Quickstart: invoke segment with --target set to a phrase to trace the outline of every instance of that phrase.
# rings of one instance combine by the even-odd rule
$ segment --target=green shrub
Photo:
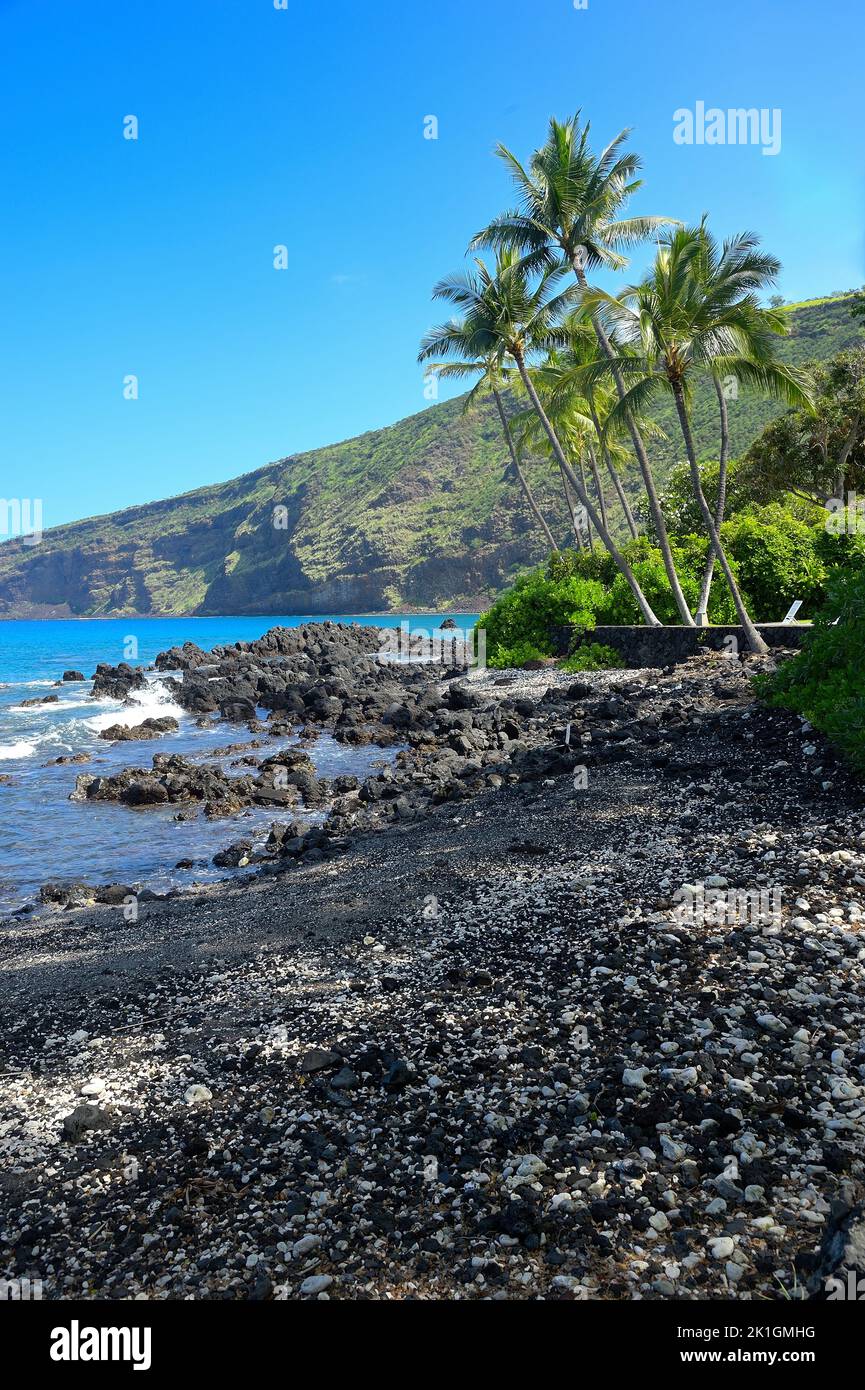
[[[828,736],[846,755],[856,769],[865,774],[865,568],[858,566],[836,574],[830,581],[828,601],[811,631],[804,637],[802,650],[773,675],[754,679],[758,692],[768,703],[795,711]]]
[[[580,551],[573,549],[551,553],[547,566],[547,578],[556,581],[573,577],[595,581],[607,587],[613,580],[617,571],[611,556],[602,546],[596,544],[591,549]]]
[[[823,602],[828,571],[820,552],[820,537],[825,533],[824,526],[815,526],[794,515],[781,504],[774,503],[751,508],[730,518],[722,527],[722,536],[729,558],[734,565],[751,612],[759,621],[779,621],[796,598],[804,600],[803,616],[808,616]]]
[[[650,557],[633,563],[632,568],[635,576],[653,610],[662,623],[674,624],[681,621],[670,589],[660,552],[654,551]],[[642,621],[636,601],[624,576],[617,572],[597,613],[597,623],[619,625],[638,624]],[[679,573],[686,599],[692,607],[696,604],[698,588],[686,575]]]
[[[550,556],[547,567],[547,577],[554,580],[573,576],[594,580],[609,588],[619,576],[619,572],[611,556],[601,544],[596,542],[591,549],[582,551],[570,550],[555,553]],[[620,550],[632,566],[637,562],[648,558],[657,553],[648,538],[641,536],[621,544]]]
[[[806,615],[824,601],[827,580],[838,568],[865,567],[865,536],[835,536],[826,530],[823,512],[809,504],[778,502],[762,505],[750,504],[724,522],[723,533],[728,555],[749,612],[758,622],[778,621],[795,598],[804,600]],[[597,542],[590,548],[552,553],[545,567],[520,578],[477,623],[486,630],[489,665],[515,665],[514,655],[527,644],[534,649],[522,659],[552,654],[551,629],[571,625],[590,631],[598,624],[627,625],[642,622],[629,586],[604,548]],[[665,624],[678,624],[681,619],[670,589],[660,552],[645,535],[622,543],[621,549],[657,617]],[[706,536],[689,531],[671,537],[674,558],[685,597],[692,611],[696,609],[708,548]],[[709,620],[716,624],[736,623],[737,617],[725,578],[716,564],[709,604]]]
[[[671,538],[673,554],[685,595],[693,612],[696,609],[709,550],[709,540],[705,535],[688,533]],[[716,562],[709,598],[708,610],[709,622],[717,624],[737,623],[738,619],[731,594],[722,571]],[[734,557],[730,557],[733,569],[738,578],[738,567]],[[677,610],[671,621],[678,623],[680,619]],[[750,601],[745,594],[746,605]]]
[[[682,621],[669,584],[660,551],[648,546],[645,558],[637,558],[637,554],[629,556],[634,574],[653,610],[662,623],[676,625]],[[672,551],[685,599],[692,611],[696,610],[708,544],[695,535],[678,538]],[[641,623],[641,619],[635,599],[625,578],[616,571],[605,600],[597,612],[597,622],[617,625]],[[735,621],[735,614],[729,592],[722,575],[713,584],[710,596],[709,615],[712,622]],[[635,546],[633,542],[626,547],[626,552]]]
[[[478,630],[485,630],[488,663],[494,666],[499,659],[498,651],[513,651],[519,644],[530,643],[538,655],[553,655],[551,632],[554,627],[572,625],[588,630],[594,627],[594,612],[605,596],[601,583],[575,576],[553,580],[547,578],[543,571],[536,571],[518,579],[513,588],[496,601],[488,612],[480,617],[476,625]]]
[[[619,653],[609,646],[597,643],[589,643],[577,647],[565,661],[562,665],[562,669],[569,672],[580,672],[607,669],[622,669],[625,664]]]
[[[487,665],[494,669],[504,669],[520,667],[527,661],[544,659],[548,654],[527,641],[521,641],[510,647],[496,646],[487,660]]]
[[[596,544],[591,551],[565,551],[550,557],[548,573],[552,579],[569,574],[594,579],[604,585],[606,594],[596,612],[596,623],[618,625],[640,624],[642,620],[630,587],[607,552]],[[681,620],[664,568],[661,553],[645,535],[622,543],[621,549],[655,613],[663,623],[678,624]],[[672,543],[675,563],[686,599],[693,610],[697,605],[708,546],[708,540],[697,534],[687,534],[675,538]],[[716,573],[710,596],[709,617],[713,623],[736,622],[735,609],[723,576]]]
[[[815,527],[814,540],[815,553],[829,571],[846,568],[865,568],[865,534],[860,533],[846,534],[836,534],[826,527],[827,514],[824,512],[819,522]]]

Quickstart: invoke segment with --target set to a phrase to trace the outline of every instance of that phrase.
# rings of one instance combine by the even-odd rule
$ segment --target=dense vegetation
[[[826,510],[788,495],[768,504],[747,501],[737,480],[732,492],[737,507],[723,524],[722,534],[743,595],[758,621],[779,621],[796,598],[802,601],[799,619],[816,619],[840,575],[865,573],[865,533],[834,532],[826,527]],[[550,556],[546,564],[523,576],[478,621],[485,630],[489,661],[498,667],[516,663],[525,643],[531,646],[530,657],[553,655],[553,629],[567,625],[590,632],[596,625],[637,623],[640,618],[632,595],[609,555],[598,544],[582,551],[571,549]],[[659,552],[643,535],[621,547],[660,620],[674,624],[678,618]],[[696,602],[708,549],[706,537],[677,527],[671,534],[672,548],[687,601]],[[676,469],[663,496],[666,512],[680,524],[692,519],[680,469]],[[713,623],[735,623],[736,617],[729,591],[721,578],[711,587],[708,616]],[[711,498],[718,467],[704,469],[705,489]]]
[[[846,525],[827,526],[827,511],[817,503],[815,486],[793,494],[784,490],[785,473],[776,441],[799,435],[805,418],[809,430],[816,431],[825,418],[837,425],[836,402],[829,401],[814,415],[790,411],[768,426],[742,460],[734,460],[729,469],[727,492],[729,514],[720,531],[746,602],[759,622],[778,621],[795,600],[801,600],[800,619],[812,619],[819,613],[831,586],[846,572],[859,573],[865,566],[865,528],[852,517]],[[486,630],[489,662],[498,668],[552,655],[554,628],[565,626],[591,631],[597,624],[632,624],[641,619],[631,591],[603,546],[598,545],[552,553],[545,564],[518,579],[477,622]],[[695,604],[709,548],[708,538],[699,534],[699,516],[684,464],[672,467],[662,490],[662,506],[669,523],[673,553],[686,599]],[[666,624],[678,621],[660,552],[646,533],[621,546],[657,616]],[[736,617],[729,590],[722,578],[710,590],[708,614],[712,623],[735,623]],[[717,503],[718,463],[709,461],[700,468],[704,489],[713,508]],[[823,385],[849,366],[850,352],[815,370],[816,380]],[[651,525],[638,506],[638,514],[650,533]],[[802,470],[798,480],[803,488],[808,485]]]
[[[798,655],[780,667],[774,676],[756,679],[758,687],[768,702],[797,711],[829,737],[844,752],[859,771],[865,773],[865,568],[851,566],[837,571],[830,581],[826,604]]]

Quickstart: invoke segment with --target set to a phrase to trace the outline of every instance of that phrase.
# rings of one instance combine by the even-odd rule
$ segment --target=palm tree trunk
[[[578,463],[580,480],[582,484],[583,492],[587,494],[586,476],[582,458],[581,456]],[[593,543],[591,525],[587,517],[586,524],[587,540],[590,549]]]
[[[551,532],[535,501],[532,491],[521,467],[508,424],[507,418],[499,391],[494,388],[493,393],[508,446],[513,467],[520,484],[527,503],[534,517],[542,531],[551,551],[557,551],[557,547]]]
[[[632,538],[637,539],[638,531],[632,511],[618,473],[613,463],[609,450],[603,436],[602,428],[589,392],[587,398],[594,427],[606,466],[611,478],[629,530]]]
[[[740,622],[751,650],[762,655],[768,651],[767,645],[758,632],[746,609],[720,538],[716,523],[703,491],[689,418],[680,379],[670,377],[671,384],[689,463],[693,489],[713,548],[728,584]]]
[[[652,610],[633,573],[592,505],[587,493],[568,462],[556,433],[545,411],[526,367],[525,361],[521,353],[514,357],[521,379],[549,441],[556,461],[573,488],[616,566],[628,584],[646,624],[652,626],[661,626],[660,622]]]
[[[604,452],[608,470],[612,480],[632,539],[637,539],[639,532],[632,510],[618,472],[607,449]]]
[[[577,519],[570,486],[567,477],[560,466],[560,471],[562,478],[564,493],[571,519],[572,527],[578,551],[582,552],[586,549],[581,527]]]
[[[595,488],[598,499],[600,516],[605,527],[609,530],[609,523],[606,503],[600,477],[595,454],[593,448],[589,445],[588,450],[589,461]]]
[[[723,523],[726,504],[726,490],[729,453],[729,425],[727,404],[720,381],[713,376],[714,383],[719,404],[721,431],[719,462],[718,489],[715,518],[716,526],[719,532]],[[710,595],[716,556],[714,551],[710,545],[702,581],[699,599],[695,619],[698,626],[708,626],[708,603]]]
[[[649,503],[650,511],[669,584],[684,625],[693,626],[694,622],[679,581],[645,445],[630,411],[626,411],[626,421],[645,487]],[[599,345],[607,358],[620,401],[626,397],[626,387],[611,344],[597,314],[592,314],[592,321]],[[581,288],[588,288],[588,283],[579,260],[575,257],[572,265]]]

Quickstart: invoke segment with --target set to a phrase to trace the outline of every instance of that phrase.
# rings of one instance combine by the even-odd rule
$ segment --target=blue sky
[[[547,118],[584,108],[600,143],[627,124],[644,158],[646,185],[633,209],[695,219],[706,209],[718,234],[751,227],[785,263],[779,292],[795,300],[863,283],[862,0],[675,3],[671,0],[593,0],[581,11],[569,0],[294,0],[278,11],[271,0],[0,0],[1,190],[0,495],[43,498],[45,527],[218,482],[283,456],[393,422],[426,406],[416,354],[419,336],[442,315],[428,297],[435,279],[460,266],[468,237],[509,201],[509,181],[490,151],[499,139],[524,155],[543,138]],[[702,100],[707,106],[780,108],[783,146],[775,158],[752,146],[675,145],[672,113]],[[288,246],[288,269],[273,269],[273,246]],[[138,117],[139,140],[123,139],[123,118]],[[427,115],[438,117],[439,139],[422,138]],[[139,398],[124,400],[123,381],[138,376]]]

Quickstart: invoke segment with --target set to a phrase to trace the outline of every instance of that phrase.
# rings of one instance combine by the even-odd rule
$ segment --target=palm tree
[[[764,388],[768,380],[775,395],[802,402],[803,378],[785,367],[776,357],[776,340],[790,333],[789,316],[779,305],[766,310],[757,306],[754,296],[774,283],[780,270],[780,263],[775,257],[758,251],[759,238],[752,233],[741,233],[725,241],[719,255],[717,244],[707,230],[705,216],[701,224],[704,234],[702,255],[694,264],[701,277],[712,306],[709,312],[723,318],[735,304],[739,306],[738,323],[740,359],[738,372],[727,375]],[[718,487],[715,511],[715,525],[719,532],[724,521],[730,448],[729,419],[724,375],[718,363],[712,363],[710,370],[719,410],[720,428]],[[703,575],[695,618],[699,627],[708,624],[708,606],[716,558],[715,549],[710,546]]]
[[[471,331],[465,322],[454,321],[443,326],[437,340],[426,339],[419,360],[426,361],[431,357],[453,355],[463,360],[431,363],[430,370],[441,378],[463,378],[476,375],[478,380],[464,402],[463,412],[468,413],[481,397],[492,395],[496,405],[514,471],[528,505],[551,551],[559,550],[549,527],[538,506],[524,472],[509,424],[502,395],[506,380],[502,349],[489,350],[484,356],[476,356],[476,344],[472,341]]]
[[[632,539],[637,539],[638,528],[616,464],[627,458],[627,453],[615,439],[606,432],[605,423],[612,408],[611,394],[608,388],[602,384],[586,389],[585,398],[601,455],[614,488],[628,530]]]
[[[595,333],[592,320],[585,307],[580,307],[566,318],[564,325],[567,335],[567,346],[551,355],[546,374],[554,398],[568,400],[575,397],[584,402],[583,408],[592,421],[599,451],[616,493],[631,538],[635,540],[640,533],[619,473],[619,466],[627,462],[630,457],[622,442],[624,431],[608,428],[617,393],[608,381],[598,380],[595,370],[599,362],[606,362]],[[643,438],[649,435],[667,438],[663,431],[653,421],[645,419],[636,422]]]
[[[643,185],[635,176],[641,164],[638,155],[621,149],[630,132],[625,129],[596,157],[589,145],[590,124],[581,127],[579,113],[563,123],[552,118],[546,143],[532,155],[528,171],[508,148],[499,144],[496,152],[508,167],[519,193],[519,206],[497,218],[473,239],[474,248],[519,248],[536,267],[562,261],[574,270],[580,289],[588,290],[587,270],[599,267],[619,269],[627,263],[621,252],[670,225],[671,219],[651,216],[623,218],[619,215],[630,197]],[[645,444],[636,420],[628,410],[624,415],[648,498],[650,512],[670,587],[683,622],[693,626],[693,620],[680,584]],[[625,381],[600,316],[593,316],[593,326],[600,346],[610,366],[620,402],[626,395]]]
[[[712,369],[711,375],[719,407],[720,431],[718,485],[715,514],[715,525],[719,532],[723,523],[726,509],[727,478],[729,458],[729,417],[724,384],[716,370]],[[710,544],[703,574],[695,617],[696,626],[708,626],[708,606],[716,558],[714,549]]]
[[[710,370],[719,376],[732,375],[794,404],[806,399],[803,379],[796,372],[775,361],[770,352],[771,314],[778,312],[763,310],[747,286],[749,271],[729,269],[723,277],[710,273],[722,260],[703,220],[699,227],[675,229],[660,246],[651,272],[644,282],[625,291],[618,299],[595,289],[585,301],[611,324],[616,340],[638,351],[638,358],[622,355],[617,359],[620,370],[638,377],[612,414],[641,413],[659,391],[672,395],[683,436],[694,492],[713,551],[727,581],[742,626],[751,649],[762,653],[768,649],[748,614],[720,537],[719,528],[704,494],[690,420],[691,384],[695,372]],[[746,236],[726,245],[733,263],[735,246],[753,249],[754,239]]]
[[[646,624],[660,625],[628,564],[593,505],[582,482],[572,468],[528,371],[532,355],[564,341],[560,320],[572,305],[579,291],[577,286],[556,290],[565,267],[544,265],[534,283],[527,264],[512,248],[504,248],[499,255],[494,275],[480,258],[476,259],[474,272],[451,276],[435,285],[433,297],[446,300],[463,311],[462,330],[474,356],[481,358],[501,352],[513,361],[530,402],[537,413],[558,464],[598,534],[631,589]],[[422,361],[451,351],[451,324],[432,329],[422,341],[419,357]]]
[[[595,427],[586,401],[574,391],[566,392],[559,387],[562,370],[559,351],[553,350],[541,365],[530,370],[531,379],[573,468],[578,471],[583,488],[588,492],[585,468],[587,461],[591,472],[598,511],[603,525],[609,529],[606,502],[593,446],[597,442]],[[555,457],[543,426],[534,408],[530,407],[516,415],[511,422],[511,431],[516,434],[518,448],[530,447]],[[584,548],[583,530],[574,508],[568,476],[560,469],[578,550]],[[587,529],[587,540],[591,543],[591,525]]]

